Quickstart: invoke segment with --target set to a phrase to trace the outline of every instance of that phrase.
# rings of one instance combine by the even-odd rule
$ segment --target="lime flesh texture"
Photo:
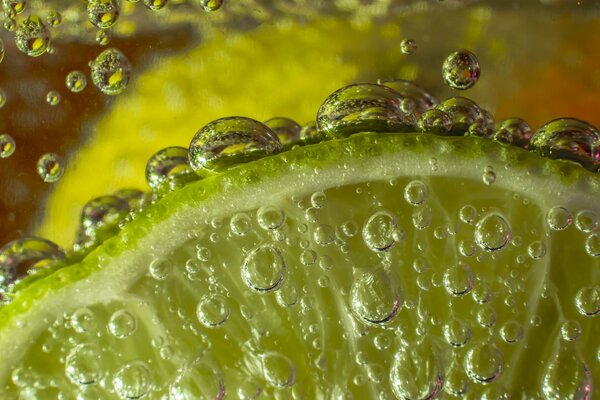
[[[0,310],[1,388],[3,398],[106,398],[281,398],[472,398],[509,394],[516,398],[579,398],[587,392],[598,394],[592,380],[600,376],[598,356],[600,329],[596,316],[585,316],[577,309],[576,294],[583,288],[598,286],[599,258],[586,253],[587,234],[572,225],[560,232],[548,229],[547,210],[562,205],[574,215],[583,209],[599,213],[600,178],[569,162],[546,160],[523,150],[472,137],[438,137],[426,134],[363,134],[300,148],[252,162],[186,186],[153,205],[78,264],[66,267],[23,288],[12,302]],[[497,230],[484,230],[481,221],[491,214],[504,218],[506,246],[491,253],[477,245],[478,228],[485,242],[498,239]],[[428,189],[425,201],[416,207],[405,199],[405,187],[417,179]],[[545,244],[546,254],[536,259],[527,254],[529,245],[538,240]],[[496,179],[490,186],[481,179],[487,166],[495,167]],[[474,216],[460,218],[460,209],[470,204],[478,213]]]

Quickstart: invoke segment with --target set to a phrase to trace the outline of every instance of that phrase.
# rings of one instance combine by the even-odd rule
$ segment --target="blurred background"
[[[568,116],[580,118],[600,127],[598,100],[600,76],[600,1],[510,0],[488,1],[330,0],[222,0],[170,0],[161,8],[162,1],[108,1],[110,8],[100,10],[100,17],[107,13],[115,24],[103,30],[93,24],[99,12],[82,2],[4,0],[2,39],[3,51],[0,74],[0,134],[10,134],[16,142],[16,151],[9,157],[0,159],[0,244],[25,236],[42,235],[68,248],[76,232],[80,210],[89,199],[126,187],[148,190],[144,176],[145,163],[156,150],[171,145],[187,146],[195,132],[211,120],[228,115],[242,115],[261,120],[283,115],[303,123],[313,120],[322,101],[334,90],[346,84],[397,78],[414,80],[441,100],[458,95],[472,98],[500,119],[517,115],[527,120],[534,129],[554,118]],[[127,87],[118,96],[105,95],[92,81],[89,63],[108,47],[120,50],[132,66]],[[475,87],[461,92],[445,87],[441,74],[441,64],[448,53],[465,47],[478,56],[482,75]],[[23,32],[28,16],[38,16],[50,41],[47,51],[39,57],[30,57],[18,48],[14,39],[34,41],[41,32]],[[45,183],[36,172],[37,159],[50,151],[65,158],[65,175],[55,183]],[[76,94],[64,84],[68,72],[81,70],[88,80],[85,89]],[[402,54],[400,44],[403,39],[413,39],[417,46],[413,54]],[[52,106],[48,100],[48,92],[56,90],[61,100]]]

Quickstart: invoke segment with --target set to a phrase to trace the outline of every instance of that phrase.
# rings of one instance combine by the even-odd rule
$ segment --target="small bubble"
[[[487,185],[490,185],[496,182],[496,174],[493,167],[491,166],[487,166],[484,170],[482,177],[483,182]]]
[[[503,340],[507,343],[511,344],[516,343],[521,340],[524,334],[524,330],[521,324],[517,321],[511,320],[503,324],[500,330],[500,335]]]
[[[468,392],[469,388],[469,381],[464,369],[458,359],[454,359],[451,364],[447,372],[445,377],[444,388],[445,392],[452,396],[455,396],[460,398],[464,398],[464,395]]]
[[[4,9],[7,14],[14,16],[22,13],[26,8],[27,3],[26,0],[3,0]]]
[[[575,297],[575,302],[577,309],[581,315],[588,316],[594,316],[600,313],[600,287],[596,286],[588,286],[580,289],[577,293]]]
[[[230,222],[230,228],[233,233],[239,236],[244,236],[252,230],[252,221],[250,217],[245,213],[236,213],[231,217]]]
[[[470,205],[464,205],[459,211],[459,217],[461,221],[467,224],[473,224],[473,223],[476,219],[478,215],[476,208]]]
[[[594,230],[598,227],[598,215],[594,211],[588,210],[582,210],[577,213],[575,217],[575,225],[577,229],[584,233],[588,233]]]
[[[585,249],[588,255],[592,256],[593,257],[600,257],[600,232],[596,232],[591,234],[586,238],[585,245]]]
[[[221,8],[224,2],[224,0],[199,0],[199,3],[201,7],[202,7],[204,11],[211,12],[215,11]]]
[[[171,274],[173,267],[171,261],[168,259],[155,259],[150,263],[149,268],[149,272],[153,279],[158,280],[164,280]]]
[[[527,250],[529,255],[532,259],[540,259],[544,257],[546,253],[546,246],[543,242],[538,240],[533,242],[529,245]]]
[[[568,341],[574,341],[578,339],[581,334],[582,329],[580,323],[574,320],[565,321],[561,326],[560,332],[562,339]]]
[[[50,33],[39,17],[32,15],[19,24],[16,29],[15,40],[17,48],[22,52],[30,56],[35,57],[42,55],[48,50],[50,43]]]
[[[466,257],[471,257],[477,254],[478,247],[477,246],[474,241],[468,239],[464,239],[459,242],[459,250],[460,254]]]
[[[363,227],[362,233],[363,239],[368,248],[377,252],[385,252],[390,250],[396,243],[398,227],[397,220],[395,216],[389,212],[383,210],[381,211],[377,211],[368,218]]]
[[[326,207],[327,203],[327,197],[325,193],[318,191],[320,192],[315,192],[311,195],[310,202],[311,200],[311,205],[316,208],[322,208]]]
[[[65,80],[66,85],[69,90],[74,93],[78,93],[84,90],[87,84],[87,80],[85,75],[82,71],[75,70],[68,73]]]
[[[39,175],[45,182],[52,183],[57,181],[61,178],[64,173],[65,168],[65,164],[62,158],[58,155],[54,153],[46,153],[38,160],[37,165],[37,171]]]
[[[264,206],[259,208],[257,212],[257,220],[259,225],[262,229],[270,231],[278,229],[282,227],[286,220],[286,216],[283,210],[276,208],[272,206]]]
[[[454,347],[461,347],[467,344],[467,342],[472,338],[472,332],[470,326],[465,322],[458,319],[454,319],[445,325],[443,330],[444,332],[444,337],[449,344]]]
[[[463,136],[469,129],[472,124],[481,120],[483,116],[483,112],[476,103],[469,99],[464,97],[453,97],[444,101],[437,106],[436,109],[443,111],[450,117],[452,127],[448,135],[452,135]]]
[[[293,362],[289,358],[282,354],[277,352],[267,352],[260,356],[263,374],[266,381],[271,385],[278,388],[290,387],[295,383],[296,375],[296,368]]]
[[[463,90],[470,88],[478,81],[480,74],[480,66],[476,56],[470,51],[463,49],[449,54],[442,65],[442,74],[445,81],[448,86],[454,89]]]
[[[105,94],[110,95],[116,95],[122,92],[127,86],[129,82],[131,70],[131,65],[125,54],[114,48],[109,48],[100,53],[91,64],[91,75],[94,85]]]
[[[55,90],[52,90],[47,93],[46,97],[46,101],[49,105],[54,106],[59,104],[61,100],[61,96],[59,92]]]
[[[149,9],[153,11],[156,11],[161,9],[167,5],[168,0],[143,0],[143,4]]]
[[[404,190],[404,199],[410,204],[414,206],[420,205],[424,203],[427,199],[428,195],[428,188],[423,182],[414,180],[408,183]]]
[[[431,225],[432,219],[433,218],[431,209],[427,206],[420,206],[413,211],[412,216],[412,222],[414,227],[419,230],[423,230],[427,228]]]
[[[144,362],[140,361],[133,361],[127,363],[120,368],[115,374],[112,381],[113,386],[118,396],[123,399],[138,399],[146,395],[152,385],[152,381],[151,372]]]
[[[276,295],[276,299],[280,306],[285,307],[291,307],[297,304],[298,300],[298,293],[296,287],[292,284],[288,284],[283,286],[278,290]]]
[[[446,135],[451,131],[452,127],[452,121],[449,115],[445,112],[436,108],[434,108],[425,111],[420,117],[418,124],[419,131],[425,133],[431,133],[441,135]]]
[[[11,156],[14,152],[16,148],[16,144],[14,138],[11,136],[7,134],[0,134],[0,158],[7,158]]]
[[[416,50],[417,48],[417,44],[415,40],[411,39],[403,39],[400,44],[400,48],[402,53],[408,55],[413,54]]]
[[[57,11],[52,10],[49,14],[48,13],[46,20],[49,25],[53,27],[59,26],[62,21],[62,15]]]
[[[407,101],[404,107],[410,104],[409,109],[402,109],[406,112],[408,110],[418,118],[421,115],[431,108],[438,104],[438,100],[427,91],[412,81],[399,79],[396,79],[388,81],[379,81],[378,83],[388,87],[399,93],[403,98],[400,103]]]
[[[468,375],[474,382],[482,384],[488,384],[496,380],[500,375],[504,366],[504,362],[502,353],[494,344],[488,343],[481,343],[468,350],[465,359],[465,368]]]
[[[87,13],[89,21],[98,28],[105,29],[114,25],[119,17],[120,11],[118,0],[87,0]]]
[[[489,302],[493,298],[493,293],[492,289],[488,283],[484,282],[479,282],[477,284],[472,292],[472,296],[475,301],[480,304],[484,304]]]
[[[298,143],[301,145],[305,145],[317,143],[329,139],[325,134],[317,129],[316,121],[312,121],[305,124],[301,129],[299,135],[299,139]]]
[[[443,387],[444,379],[444,370],[440,358],[440,351],[428,342],[424,340],[422,343],[402,349],[396,353],[389,371],[389,379],[394,393],[398,399],[432,399],[437,398]]]
[[[481,326],[487,328],[493,327],[495,325],[497,318],[497,314],[495,309],[488,305],[483,306],[477,311],[476,316],[477,323]]]
[[[526,121],[520,118],[509,118],[495,124],[492,136],[493,139],[499,142],[509,144],[523,148],[528,150],[532,132],[530,126]]]
[[[541,392],[545,399],[550,400],[575,399],[590,399],[592,387],[592,376],[586,365],[580,358],[578,351],[574,350],[570,343],[562,343],[559,344],[553,355],[549,359],[544,369],[544,372],[542,377]]]
[[[365,273],[356,279],[353,283],[350,296],[352,309],[356,315],[365,323],[377,326],[388,323],[395,317],[403,302],[401,289],[397,277],[393,274],[389,273],[383,268],[379,268],[372,272]]]
[[[300,136],[301,126],[296,122],[291,119],[283,117],[275,117],[264,122],[264,124],[272,130],[276,134],[284,148],[289,148],[299,142]]]
[[[557,231],[558,230],[563,230],[567,228],[571,225],[572,221],[572,216],[569,210],[562,206],[556,206],[551,208],[548,212],[546,216],[546,221],[550,229]]]
[[[241,273],[243,279],[250,289],[262,293],[271,292],[280,288],[284,281],[286,274],[286,266],[284,258],[279,249],[271,245],[263,245],[248,253],[244,259],[242,264]]]
[[[449,293],[455,296],[461,296],[467,294],[473,289],[474,283],[474,276],[470,267],[464,263],[459,263],[447,269],[444,274],[443,279],[443,283],[448,293]]]
[[[226,299],[220,295],[205,295],[200,300],[197,307],[196,314],[198,319],[201,324],[209,328],[221,327],[228,319],[230,315],[230,309]]]
[[[198,179],[196,175],[189,164],[188,157],[188,149],[178,146],[171,146],[160,150],[151,156],[146,165],[145,173],[146,181],[152,190],[158,192],[168,192],[172,188],[182,187],[188,182]]]
[[[475,241],[484,251],[493,252],[505,248],[511,238],[511,230],[508,223],[504,217],[497,213],[489,213],[481,218],[476,225],[475,230]]]
[[[99,379],[102,373],[102,359],[100,350],[98,349],[96,345],[88,344],[79,344],[70,351],[65,360],[65,372],[70,381],[77,385],[86,385],[94,383]]]
[[[95,39],[98,44],[102,46],[105,46],[110,43],[111,39],[111,35],[109,31],[104,29],[101,29],[96,32],[96,36]]]
[[[111,315],[108,325],[108,329],[111,334],[119,339],[123,339],[128,337],[132,335],[135,331],[137,327],[137,322],[135,318],[131,313],[126,310],[118,310]]]
[[[94,328],[96,323],[94,315],[90,309],[86,308],[80,308],[72,314],[70,319],[71,325],[76,332],[81,333],[90,332]]]

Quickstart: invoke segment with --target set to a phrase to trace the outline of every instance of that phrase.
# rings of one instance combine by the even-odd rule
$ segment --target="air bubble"
[[[286,274],[286,266],[283,255],[277,247],[270,245],[262,245],[247,254],[243,261],[241,271],[242,278],[248,287],[254,291],[262,293],[271,292],[278,289],[283,284]]]
[[[567,321],[563,322],[560,328],[560,334],[562,339],[568,341],[574,341],[578,339],[581,334],[582,330],[581,326],[578,321],[572,320]]]
[[[600,314],[600,287],[596,286],[588,286],[580,289],[577,293],[575,297],[575,302],[577,309],[581,315],[588,316],[594,316]]]
[[[105,46],[109,44],[111,40],[111,35],[109,31],[104,29],[101,29],[97,31],[95,39],[98,44],[102,46]]]
[[[428,342],[423,342],[416,345],[412,345],[400,350],[395,355],[389,373],[389,377],[393,392],[398,399],[431,399],[436,398],[443,388],[444,382],[444,370],[439,357],[439,350]]]
[[[557,231],[566,229],[571,225],[572,221],[572,216],[569,210],[562,206],[556,206],[551,208],[548,212],[546,216],[546,221],[551,230]]]
[[[26,8],[27,3],[26,0],[3,0],[3,4],[5,12],[8,15],[12,15],[14,16],[22,13]]]
[[[93,313],[90,309],[84,307],[77,310],[71,315],[70,320],[71,325],[76,332],[81,333],[91,332],[94,328],[96,324],[96,320]]]
[[[146,165],[145,173],[146,181],[152,190],[158,192],[167,192],[176,187],[180,187],[191,181],[197,179],[197,176],[189,165],[188,156],[188,151],[185,147],[171,146],[160,150],[150,157]]]
[[[264,378],[272,386],[278,388],[290,387],[295,383],[296,375],[296,368],[293,362],[289,358],[282,354],[277,352],[267,352],[260,356]]]
[[[125,55],[120,51],[114,48],[109,48],[100,53],[91,64],[91,75],[94,85],[105,94],[110,95],[116,95],[122,92],[127,86],[129,82],[131,71],[131,64]]]
[[[173,267],[171,261],[168,259],[155,259],[150,263],[149,267],[149,271],[152,278],[159,281],[164,280],[171,274]]]
[[[202,7],[204,11],[211,12],[215,11],[221,8],[224,2],[224,0],[199,0],[199,3],[201,7]]]
[[[74,93],[78,93],[84,90],[87,84],[87,80],[85,75],[82,71],[75,70],[68,73],[65,80],[65,84],[70,91]]]
[[[469,388],[469,380],[461,364],[458,359],[454,359],[451,364],[445,376],[444,389],[445,392],[452,396],[455,396],[460,398],[464,398],[464,395],[468,392]]]
[[[591,232],[597,228],[599,223],[598,219],[598,215],[594,211],[588,210],[582,210],[577,213],[575,217],[575,224],[576,228],[582,232],[587,233]]]
[[[153,11],[157,11],[161,9],[166,6],[168,0],[143,0],[143,4],[149,9]],[[208,0],[211,1],[215,1],[213,0]]]
[[[465,359],[465,368],[468,375],[474,382],[481,384],[489,384],[499,378],[504,366],[504,362],[502,353],[494,344],[485,342],[476,345],[467,351]]]
[[[415,180],[408,183],[404,189],[404,198],[410,205],[417,206],[423,204],[427,200],[428,194],[428,188],[423,182]]]
[[[71,382],[77,385],[86,385],[94,383],[102,376],[102,358],[100,350],[98,349],[96,345],[88,344],[79,344],[70,351],[65,360],[65,373]]]
[[[11,156],[14,152],[16,148],[16,144],[14,138],[11,136],[7,134],[0,134],[0,158],[7,158]]]
[[[117,0],[87,0],[87,13],[89,21],[98,28],[105,29],[112,27],[116,22],[120,13],[120,8]]]
[[[584,362],[579,358],[578,353],[570,346],[570,343],[559,343],[558,347],[546,365],[542,379],[541,392],[546,400],[581,399],[589,399],[592,386],[592,378],[590,372]]]
[[[408,55],[412,54],[416,51],[417,47],[417,44],[415,40],[411,39],[403,39],[400,44],[400,48],[402,53]]]
[[[520,118],[510,118],[501,121],[495,124],[494,131],[492,138],[497,141],[526,149],[528,149],[532,133],[530,126],[526,121]]]
[[[463,90],[470,88],[478,81],[480,74],[480,66],[477,57],[470,51],[463,49],[449,54],[444,61],[442,68],[442,74],[445,81],[448,86],[454,89]]]
[[[478,105],[470,99],[463,97],[452,97],[439,104],[436,108],[446,113],[450,117],[452,128],[448,134],[462,136],[466,133],[471,125],[482,118],[482,112]]]
[[[507,343],[511,344],[519,342],[522,338],[524,334],[524,329],[522,325],[518,322],[513,320],[511,320],[504,323],[500,329],[500,335],[503,340]]]
[[[122,339],[126,338],[132,335],[135,331],[137,327],[137,322],[135,317],[131,313],[126,310],[122,310],[115,311],[111,316],[108,325],[108,329],[111,334],[117,338]]]
[[[17,48],[22,52],[30,56],[35,57],[42,55],[47,51],[50,45],[50,33],[39,17],[32,15],[20,23],[16,29],[15,40]]]
[[[323,224],[316,227],[313,233],[313,238],[316,244],[323,246],[333,243],[335,239],[335,233],[334,228],[329,225]]]
[[[203,352],[181,367],[174,381],[169,388],[169,394],[168,398],[173,400],[206,399],[222,400],[225,396],[226,388],[224,384],[222,373],[218,365]]]
[[[511,238],[511,230],[509,224],[503,216],[497,213],[488,213],[479,220],[475,228],[475,241],[484,251],[493,252],[505,248]]]
[[[300,139],[300,132],[302,128],[298,123],[291,119],[283,117],[275,117],[264,122],[264,124],[272,130],[277,136],[284,148],[290,148],[294,145],[298,143]]]
[[[491,166],[487,166],[484,170],[482,175],[482,179],[485,184],[488,185],[495,183],[496,179],[496,174],[493,167]]]
[[[250,217],[245,213],[236,213],[231,217],[230,222],[230,226],[231,232],[239,236],[243,236],[249,233],[252,229],[252,221]]]
[[[299,139],[298,143],[301,145],[305,145],[317,143],[329,139],[325,134],[317,129],[316,121],[311,121],[302,126],[299,135]]]
[[[540,259],[544,257],[546,253],[546,245],[541,241],[538,240],[533,242],[529,245],[527,250],[530,257],[535,260]]]
[[[401,103],[408,100],[411,105],[410,109],[411,113],[416,115],[418,117],[434,106],[438,105],[438,100],[427,91],[420,86],[409,80],[395,79],[395,80],[377,82],[392,89],[393,89],[403,97]]]
[[[373,271],[365,273],[356,279],[352,285],[350,297],[352,310],[361,321],[371,325],[377,326],[391,322],[396,315],[403,302],[402,291],[397,278],[394,274],[387,271],[383,268],[379,268]]]
[[[120,368],[115,374],[112,381],[113,386],[118,396],[122,399],[138,399],[146,395],[149,391],[152,385],[152,378],[150,370],[144,362],[140,361],[133,361],[127,363]]]
[[[454,347],[462,347],[468,343],[472,336],[472,331],[470,326],[465,322],[461,320],[457,319],[453,319],[443,327],[444,337],[449,344]]]
[[[221,327],[229,318],[231,311],[226,299],[222,295],[204,295],[199,302],[197,307],[196,314],[198,319],[201,324],[209,328]]]
[[[49,25],[53,27],[59,26],[62,21],[62,15],[58,12],[53,10],[47,15],[46,20]]]
[[[385,252],[390,250],[396,243],[398,227],[397,220],[395,216],[389,212],[384,210],[376,212],[369,217],[363,227],[362,232],[363,239],[368,248],[377,252]]]
[[[49,105],[54,106],[59,104],[61,100],[61,96],[59,92],[55,90],[52,90],[47,93],[46,97],[46,101]]]
[[[473,289],[474,283],[474,276],[472,270],[467,264],[459,263],[447,269],[444,274],[443,279],[443,283],[448,293],[454,296],[461,296],[467,294]]]
[[[427,228],[431,225],[433,219],[431,208],[425,205],[426,206],[421,206],[415,209],[412,214],[412,222],[414,227],[419,230],[423,230]]]
[[[440,135],[446,135],[451,131],[452,127],[452,121],[449,115],[445,112],[438,109],[434,108],[425,111],[420,117],[418,124],[419,131],[425,133],[430,133]]]
[[[249,118],[241,117],[229,117],[219,119],[208,124],[198,131],[192,140],[189,149],[190,162],[192,167],[197,173],[212,172],[220,172],[236,165],[258,159],[281,151],[283,147],[276,134],[264,124]]]
[[[464,205],[459,211],[459,217],[461,221],[467,224],[473,224],[473,223],[476,219],[478,215],[476,208],[470,205]]]
[[[586,238],[585,245],[585,249],[588,255],[589,255],[593,257],[600,257],[600,232],[596,232],[591,234]]]
[[[278,229],[282,227],[285,222],[286,216],[283,210],[276,208],[272,206],[264,206],[259,208],[257,212],[257,220],[259,225],[262,229],[270,231]]]

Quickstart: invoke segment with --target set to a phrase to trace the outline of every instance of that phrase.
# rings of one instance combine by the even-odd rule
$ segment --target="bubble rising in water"
[[[47,93],[46,97],[46,101],[49,105],[54,106],[59,104],[61,100],[61,96],[59,92],[55,90],[52,90]]]
[[[98,28],[105,29],[112,27],[116,22],[120,13],[120,8],[117,0],[87,0],[87,13],[89,21]]]
[[[529,144],[532,134],[531,128],[527,122],[520,118],[509,118],[504,120],[500,121],[495,124],[494,131],[492,138],[499,142],[527,149],[529,148]]]
[[[376,252],[384,252],[388,251],[397,243],[398,235],[398,225],[396,217],[388,211],[382,210],[374,213],[368,218],[363,227],[362,232],[363,239],[368,248]]]
[[[462,347],[468,343],[472,336],[472,331],[470,326],[465,322],[459,319],[454,318],[443,327],[444,337],[449,344],[454,347]]]
[[[217,10],[221,8],[224,2],[224,0],[199,0],[199,3],[202,9],[207,12],[212,12]]]
[[[75,70],[68,73],[65,79],[65,83],[67,87],[70,91],[74,93],[78,93],[84,90],[87,85],[87,79],[84,73],[78,70]]]
[[[118,396],[122,399],[138,399],[146,395],[149,391],[152,385],[152,378],[150,370],[143,361],[131,361],[122,366],[115,374],[112,381],[113,386]]]
[[[506,247],[511,238],[511,229],[508,223],[504,217],[497,213],[493,212],[487,214],[480,219],[476,225],[474,235],[476,243],[485,251],[492,252],[500,250]]]
[[[588,233],[594,231],[598,227],[599,221],[597,213],[591,210],[581,210],[576,214],[575,219],[575,224],[576,228],[582,232]]]
[[[22,13],[26,8],[27,3],[26,0],[3,0],[3,4],[5,12],[7,15],[17,15]]]
[[[22,52],[30,56],[35,57],[42,55],[49,49],[50,43],[50,33],[39,17],[31,15],[17,26],[15,34],[15,42],[18,49]]]
[[[522,325],[518,322],[513,320],[511,320],[504,323],[500,329],[500,335],[503,340],[507,343],[511,344],[516,343],[521,340],[524,334],[524,329]]]
[[[447,56],[442,66],[442,74],[445,81],[448,86],[454,89],[463,90],[470,88],[477,82],[480,76],[480,66],[477,57],[470,51],[463,49],[462,50],[456,51]]]
[[[110,95],[116,95],[122,92],[127,86],[129,82],[131,71],[131,64],[125,55],[117,49],[113,48],[108,48],[99,54],[91,63],[91,75],[94,85],[105,94]]]
[[[298,123],[293,120],[289,118],[283,117],[276,117],[268,120],[263,123],[272,130],[276,134],[284,148],[289,148],[300,141],[300,132],[302,128]]]
[[[423,204],[427,200],[428,194],[428,189],[425,183],[415,180],[410,182],[405,186],[404,191],[404,198],[410,205],[417,206]]]
[[[188,155],[188,149],[178,146],[172,146],[160,150],[150,157],[146,165],[145,174],[146,180],[148,184],[153,191],[168,191],[171,186],[177,185],[181,186],[190,181],[197,179],[196,175],[189,164]]]
[[[594,172],[600,170],[600,132],[590,124],[584,121],[572,118],[559,118],[551,121],[544,125],[535,132],[531,138],[530,145],[531,150],[536,152],[541,156],[553,159],[561,159],[570,160],[578,163],[587,169]]]
[[[119,339],[123,339],[128,337],[132,335],[135,331],[137,327],[137,319],[128,311],[123,309],[115,311],[111,316],[108,325],[108,329],[111,334]]]
[[[274,291],[280,288],[284,282],[286,274],[286,265],[282,252],[276,247],[268,244],[260,246],[247,254],[243,259],[241,271],[242,279],[250,289],[260,293],[265,293]]]
[[[196,312],[197,317],[200,323],[206,327],[211,328],[221,327],[229,318],[231,311],[226,299],[220,295],[212,294],[210,295],[206,295],[202,297],[198,304]]]
[[[386,86],[365,83],[346,86],[336,91],[327,98],[320,108],[317,115],[317,124],[318,130],[329,136],[341,138],[349,136],[355,133],[372,131],[379,132],[409,131],[413,128],[411,123],[407,122],[405,113],[400,109],[400,103],[403,97],[400,93]]]
[[[398,280],[395,274],[387,271],[383,268],[379,268],[374,271],[364,273],[356,279],[352,285],[350,296],[352,310],[361,321],[374,326],[378,326],[389,323],[396,315],[403,303],[402,291]]]
[[[468,375],[474,382],[481,384],[488,384],[496,380],[500,375],[504,366],[504,362],[502,353],[494,344],[485,342],[476,345],[468,350],[465,357],[465,368]]]
[[[280,152],[284,149],[276,134],[264,124],[250,118],[233,116],[219,119],[208,124],[198,131],[190,143],[189,150],[190,164],[197,173],[212,172],[220,172],[234,166]]]
[[[400,44],[400,48],[402,53],[406,55],[408,55],[412,54],[416,51],[417,47],[417,42],[413,39],[403,39]]]
[[[0,134],[0,158],[7,158],[11,156],[14,152],[16,148],[16,144],[14,139],[11,135],[5,134]]]
[[[257,214],[257,221],[260,227],[265,230],[270,231],[276,230],[280,228],[284,225],[286,219],[286,215],[284,211],[278,208],[271,206],[263,206],[258,209]]]

